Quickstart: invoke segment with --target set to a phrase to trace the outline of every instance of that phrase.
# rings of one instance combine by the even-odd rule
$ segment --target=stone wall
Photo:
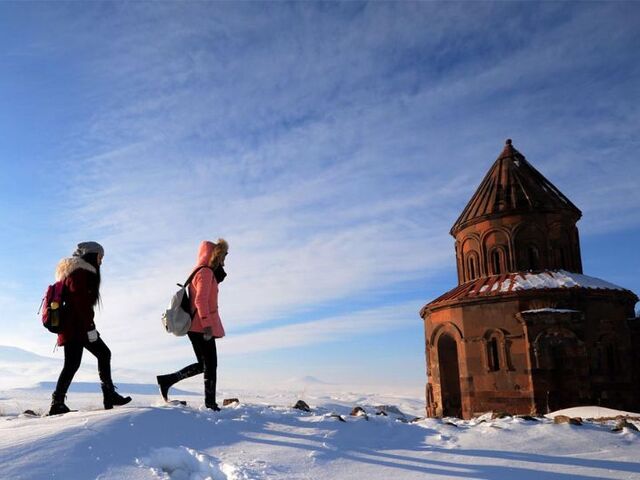
[[[566,289],[524,291],[509,295],[460,302],[424,311],[427,367],[430,373],[427,388],[427,415],[432,416],[456,415],[466,418],[489,411],[502,411],[514,414],[537,414],[578,405],[594,404],[626,410],[640,411],[637,374],[640,369],[640,357],[632,341],[640,336],[640,320],[631,327],[629,319],[635,301],[628,292],[608,290],[603,291],[576,288]],[[459,375],[459,393],[452,391],[451,375]],[[454,343],[458,366],[449,365],[452,361],[451,339]],[[447,362],[440,361],[443,355]]]

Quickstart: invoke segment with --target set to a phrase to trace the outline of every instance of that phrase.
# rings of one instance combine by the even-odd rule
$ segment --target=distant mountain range
[[[43,390],[52,391],[55,387],[55,381],[37,381],[41,379],[56,379],[63,362],[62,358],[58,358],[42,356],[18,347],[4,345],[0,345],[0,381],[1,379],[0,389],[7,390],[15,388],[26,391],[34,390]],[[154,383],[125,383],[115,382],[120,393],[153,395],[158,394],[158,386]],[[78,393],[101,393],[100,383],[92,382],[74,381],[68,391]],[[172,388],[169,394],[186,395],[202,395],[194,392]],[[80,368],[88,369],[93,372],[96,366],[86,365]],[[146,376],[140,378],[150,378]]]
[[[154,384],[128,383],[116,383],[117,388],[119,393],[124,394],[139,394],[148,395],[159,394],[158,386]],[[69,392],[76,393],[101,393],[101,388],[99,383],[95,382],[78,382],[74,381],[69,388]],[[38,383],[33,387],[20,390],[29,390],[34,389],[51,391],[55,390],[56,382],[47,381]],[[170,395],[201,395],[201,393],[192,392],[173,388],[170,391]]]
[[[23,362],[40,361],[44,360],[49,361],[58,361],[60,360],[50,357],[45,357],[17,347],[12,346],[0,345],[0,361],[15,362]]]
[[[286,382],[291,385],[295,385],[299,384],[306,385],[314,384],[315,385],[333,385],[330,383],[322,380],[316,377],[312,376],[304,376],[302,377],[297,377],[289,378]]]

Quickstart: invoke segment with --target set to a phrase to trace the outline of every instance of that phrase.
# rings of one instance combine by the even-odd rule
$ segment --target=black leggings
[[[83,352],[85,348],[93,354],[97,358],[99,377],[103,384],[112,384],[110,361],[111,359],[111,353],[109,349],[102,339],[98,338],[95,342],[69,342],[64,345],[64,365],[59,377],[56,387],[55,394],[61,398],[66,394],[75,374],[79,368],[81,363]]]
[[[203,333],[193,332],[188,332],[188,336],[193,348],[196,357],[197,363],[190,364],[177,372],[164,376],[162,376],[172,384],[184,379],[203,373],[205,382],[209,381],[215,386],[217,379],[217,351],[215,337],[205,341]]]
[[[197,361],[198,362],[185,368],[192,369],[195,373],[193,375],[204,373],[204,380],[212,381],[215,385],[217,378],[217,350],[215,338],[207,340],[204,339],[204,334],[196,332],[188,332],[188,336],[191,342]]]

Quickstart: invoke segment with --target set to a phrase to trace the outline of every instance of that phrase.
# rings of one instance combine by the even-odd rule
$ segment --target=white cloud
[[[224,352],[233,355],[306,346],[323,343],[352,341],[359,336],[365,336],[391,330],[398,330],[415,324],[419,330],[421,324],[417,311],[421,305],[419,301],[407,303],[325,318],[308,322],[282,326],[234,336],[226,339],[222,347]]]
[[[136,4],[113,4],[104,16],[100,6],[72,12],[60,25],[60,49],[75,55],[88,86],[78,92],[92,108],[92,114],[62,142],[69,154],[60,167],[69,179],[59,242],[71,244],[91,237],[107,246],[104,268],[104,309],[98,317],[99,327],[115,352],[114,362],[189,355],[159,328],[159,316],[175,287],[190,271],[200,239],[224,236],[230,241],[229,278],[221,287],[222,314],[228,329],[261,329],[225,341],[233,352],[328,341],[334,332],[350,333],[334,316],[299,325],[299,312],[318,312],[360,296],[393,290],[396,286],[455,268],[449,228],[509,136],[519,149],[585,212],[581,231],[638,226],[640,199],[630,178],[637,177],[638,165],[626,152],[637,147],[638,106],[622,100],[637,92],[638,67],[627,62],[628,46],[639,40],[616,6],[590,5],[585,7],[404,4],[343,4],[324,9],[312,4],[163,4],[151,11]],[[593,74],[610,63],[626,67],[629,81]],[[395,307],[381,306],[370,317],[392,317]],[[393,330],[393,322],[371,323],[370,330]],[[606,155],[612,165],[603,165],[599,155]]]

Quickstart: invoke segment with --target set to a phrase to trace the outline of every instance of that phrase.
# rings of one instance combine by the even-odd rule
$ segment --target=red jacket
[[[192,311],[195,311],[190,331],[203,333],[205,327],[211,327],[213,337],[218,338],[224,337],[225,333],[220,316],[218,308],[218,284],[211,268],[202,268],[195,275],[189,287],[189,296],[191,300]],[[197,268],[204,265],[208,265],[210,259],[213,252],[214,246],[213,242],[203,241],[199,248]]]
[[[56,280],[64,280],[62,321],[61,330],[58,336],[58,345],[62,346],[69,341],[85,343],[88,339],[87,332],[95,329],[93,300],[96,294],[92,290],[97,283],[96,270],[93,266],[79,257],[70,257],[62,260],[58,265],[56,273]]]

